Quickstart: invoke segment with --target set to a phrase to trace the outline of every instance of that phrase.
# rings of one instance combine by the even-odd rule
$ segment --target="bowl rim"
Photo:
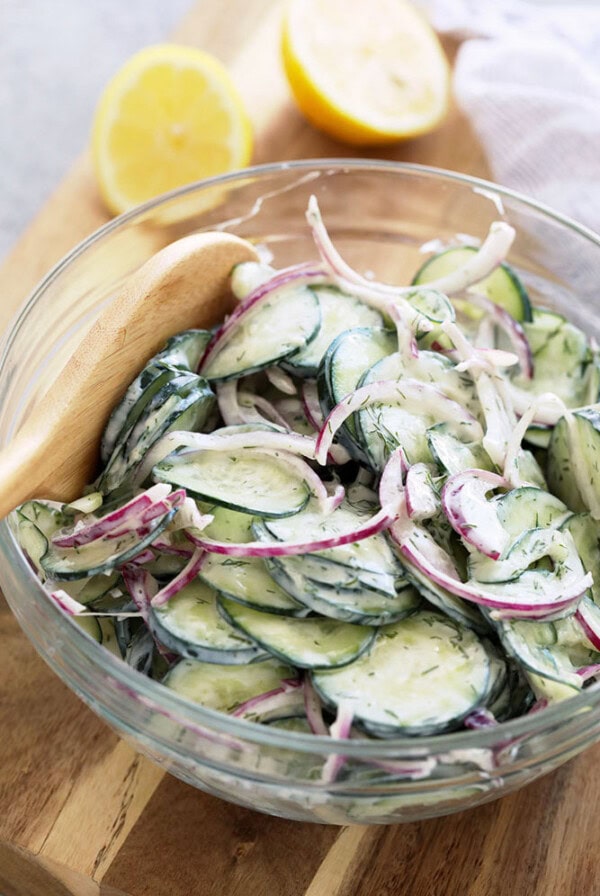
[[[283,730],[242,719],[195,704],[127,665],[96,642],[79,627],[67,620],[76,645],[96,668],[111,679],[112,685],[138,699],[148,708],[164,715],[184,728],[205,727],[255,744],[327,755],[343,751],[345,756],[357,758],[388,758],[398,755],[421,758],[427,755],[468,748],[485,750],[505,742],[541,732],[600,704],[600,683],[543,710],[505,721],[486,729],[471,729],[421,737],[398,737],[375,740],[366,738],[347,740]],[[465,186],[491,199],[506,197],[571,230],[600,248],[600,235],[588,227],[546,205],[519,192],[485,179],[433,166],[376,159],[334,157],[306,159],[256,165],[191,183],[160,195],[110,220],[81,241],[59,260],[35,286],[9,324],[3,339],[0,360],[0,377],[4,369],[8,351],[31,307],[52,283],[72,262],[105,236],[127,223],[173,200],[218,185],[287,172],[320,171],[324,174],[360,171],[373,173],[378,171],[445,181]],[[33,586],[34,599],[61,624],[65,624],[65,614],[52,602],[22,554],[8,521],[0,522],[0,537],[11,554],[11,563]]]

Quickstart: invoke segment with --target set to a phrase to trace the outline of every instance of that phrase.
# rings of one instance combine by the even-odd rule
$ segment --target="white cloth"
[[[526,193],[600,232],[600,0],[422,0],[417,0],[437,30],[464,39],[456,59],[453,88],[458,103],[468,117],[485,150],[496,182]]]

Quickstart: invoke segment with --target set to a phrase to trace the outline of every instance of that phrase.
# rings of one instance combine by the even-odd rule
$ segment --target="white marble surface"
[[[0,259],[5,255],[87,142],[95,104],[104,85],[116,69],[135,51],[146,45],[167,39],[171,30],[192,4],[192,0],[0,0]]]

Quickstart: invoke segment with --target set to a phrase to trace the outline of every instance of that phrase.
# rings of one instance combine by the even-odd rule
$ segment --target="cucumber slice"
[[[257,558],[235,558],[214,554],[207,554],[199,574],[201,579],[210,585],[223,595],[252,608],[285,615],[304,615],[308,612],[305,607],[292,599],[274,580],[269,574],[264,561]],[[241,513],[227,508],[203,504],[202,512],[213,514],[213,521],[205,528],[205,533],[213,539],[240,543],[251,541],[254,537],[252,525],[255,518],[248,514]]]
[[[334,287],[326,286],[310,287],[316,295],[321,309],[321,323],[317,336],[304,348],[290,358],[282,362],[282,366],[297,376],[306,377],[316,376],[320,364],[327,350],[333,341],[339,334],[352,328],[363,327],[382,327],[383,319],[379,312],[355,298]]]
[[[325,589],[329,588],[355,591],[366,589],[393,598],[400,589],[406,585],[404,578],[399,575],[395,576],[388,573],[378,573],[345,565],[319,555],[307,554],[282,558],[282,565],[291,573],[296,573],[301,575]],[[259,532],[260,524],[256,524],[256,531]]]
[[[540,528],[558,528],[570,513],[567,506],[556,496],[543,489],[530,486],[523,486],[512,490],[498,497],[493,500],[500,523],[513,539],[520,537],[525,530]]]
[[[275,657],[302,669],[334,668],[343,666],[357,659],[371,644],[375,635],[375,629],[362,625],[354,625],[325,618],[291,619],[250,609],[221,597],[219,607],[229,622]]]
[[[473,285],[473,289],[504,308],[518,321],[530,321],[532,317],[531,304],[526,289],[515,271],[507,263],[502,263],[487,277]],[[452,272],[460,267],[478,251],[475,247],[466,246],[448,249],[428,259],[416,273],[412,282],[417,285],[429,283]]]
[[[491,667],[489,655],[479,638],[470,630],[435,612],[423,610],[407,618],[379,630],[371,649],[356,661],[341,669],[313,672],[311,676],[314,685],[324,702],[332,708],[344,704],[353,708],[355,719],[366,731],[379,737],[392,737],[398,735],[425,735],[439,733],[457,728],[468,713],[477,706],[484,704],[489,688]]]
[[[550,488],[563,499],[570,509],[576,512],[589,511],[594,519],[600,518],[600,466],[599,462],[600,442],[600,413],[596,407],[578,409],[572,413],[572,423],[565,417],[560,418],[554,429],[548,450],[548,464],[547,475]]]
[[[215,396],[205,379],[190,373],[175,377],[161,388],[148,402],[125,440],[121,441],[111,456],[105,470],[98,481],[98,490],[106,493],[116,490],[126,481],[131,478],[154,443],[170,431],[176,430],[197,431],[202,429],[215,405]]]
[[[497,629],[506,652],[520,664],[536,696],[554,701],[571,695],[582,689],[583,680],[577,673],[577,669],[599,662],[600,653],[592,648],[578,623],[571,616],[551,622],[537,622],[521,620],[501,621],[497,622]]]
[[[252,698],[281,687],[285,681],[296,677],[295,671],[292,667],[274,659],[246,666],[235,666],[204,663],[188,659],[184,659],[169,672],[163,681],[166,686],[181,696],[208,708],[224,712],[232,712],[243,703]]]
[[[365,588],[347,589],[342,587],[332,588],[304,576],[286,562],[288,558],[271,558],[266,562],[269,572],[282,588],[297,601],[319,615],[343,621],[375,626],[384,625],[402,618],[415,611],[421,604],[420,595],[413,588],[406,586],[402,587],[393,598]]]
[[[481,443],[475,442],[467,444],[462,442],[450,431],[450,427],[445,423],[440,423],[427,430],[426,435],[429,449],[435,461],[441,469],[449,475],[454,475],[469,469],[479,469],[491,471],[495,471],[495,467]]]
[[[181,369],[196,372],[205,350],[213,334],[210,330],[198,329],[191,329],[179,333],[171,337],[167,342],[164,349],[155,356],[155,361],[161,361]]]
[[[295,354],[306,347],[317,335],[321,321],[320,307],[316,295],[306,287],[282,290],[270,300],[259,304],[255,310],[248,313],[223,344],[202,368],[202,373],[209,381],[222,381],[239,377],[263,369]]]
[[[590,590],[594,603],[600,607],[600,523],[592,518],[588,513],[570,515],[559,528],[569,530],[573,539],[583,566],[586,572],[591,572],[593,576],[593,583]]]
[[[175,376],[180,375],[181,371],[173,368],[168,363],[150,361],[130,385],[120,403],[115,407],[110,416],[103,434],[101,444],[101,460],[103,464],[107,465],[111,457],[125,442],[132,429],[148,403],[159,390]]]
[[[307,609],[296,601],[274,581],[268,572],[263,561],[256,558],[231,558],[214,555],[208,556],[204,562],[200,574],[200,578],[224,596],[253,609],[289,616],[306,616]]]
[[[99,538],[87,544],[72,548],[57,548],[49,542],[47,553],[41,558],[41,564],[46,574],[52,578],[63,580],[84,578],[99,573],[107,573],[141,553],[166,527],[177,512],[177,508],[172,508],[151,522],[145,535],[141,537],[134,529],[118,538]]]
[[[241,451],[237,452],[224,452],[217,449],[196,452],[174,453],[153,468],[152,475],[155,482],[163,481],[186,489],[188,493],[200,499],[249,514],[267,517],[284,517],[296,514],[306,506],[310,496],[309,486],[295,472],[285,467],[285,463],[268,456]]]
[[[195,580],[180,591],[163,606],[151,608],[149,618],[150,627],[158,639],[164,646],[183,657],[211,663],[229,664],[245,664],[264,659],[266,655],[264,651],[223,618],[217,607],[217,595],[214,589],[200,580]]]
[[[317,385],[321,406],[325,416],[347,395],[355,390],[365,371],[378,361],[397,350],[398,342],[396,332],[378,328],[354,328],[340,334],[330,345],[322,360],[317,376]],[[365,460],[364,450],[356,443],[356,429],[354,417],[349,417],[338,431],[337,437],[355,459]]]

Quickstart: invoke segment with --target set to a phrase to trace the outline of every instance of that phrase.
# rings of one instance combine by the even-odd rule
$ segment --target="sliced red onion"
[[[464,726],[469,729],[475,730],[488,729],[497,726],[498,722],[493,714],[488,708],[481,707],[470,712],[464,720]]]
[[[518,458],[521,451],[521,443],[529,427],[536,417],[539,406],[551,405],[556,396],[551,393],[544,393],[536,397],[533,397],[528,407],[524,410],[519,419],[508,442],[504,464],[504,476],[513,489],[528,484],[520,477],[518,466]],[[564,410],[564,404],[560,399],[556,399]]]
[[[508,408],[497,386],[495,370],[486,362],[487,356],[476,350],[453,322],[442,324],[442,329],[452,341],[462,361],[470,363],[470,371],[475,383],[478,397],[485,420],[486,430],[481,443],[491,459],[498,467],[503,467],[509,442],[516,423],[512,408]]]
[[[275,366],[266,369],[265,373],[268,380],[274,388],[286,395],[291,396],[295,396],[297,392],[296,386],[293,380],[286,372]]]
[[[148,623],[151,602],[153,597],[158,591],[158,584],[156,580],[147,570],[141,569],[130,563],[126,563],[122,568],[121,571],[125,585],[133,601],[141,614],[144,621],[149,628]]]
[[[330,736],[335,739],[342,740],[349,740],[354,714],[351,704],[341,702],[338,707],[336,718],[330,728]],[[346,761],[346,757],[339,754],[330,754],[323,766],[321,777],[322,782],[326,784],[330,784],[334,782]]]
[[[428,283],[428,287],[449,295],[459,292],[483,280],[497,268],[506,258],[515,237],[515,229],[504,222],[496,221],[491,224],[488,234],[476,253],[470,255],[463,265],[448,274]]]
[[[530,391],[520,388],[510,381],[506,381],[505,386],[517,416],[524,416],[535,401],[535,414],[530,422],[550,426],[554,426],[564,414],[566,406],[560,398],[553,393],[544,393],[538,396],[533,395]]]
[[[70,616],[77,616],[86,611],[86,606],[73,598],[65,591],[62,589],[58,589],[51,592],[50,596],[54,603],[64,612]]]
[[[486,497],[489,491],[499,488],[508,488],[509,484],[505,478],[489,471],[474,469],[470,469],[449,477],[442,490],[442,507],[451,526],[463,540],[491,559],[498,560],[510,543],[510,535],[500,523],[495,507]]]
[[[202,530],[212,522],[214,518],[212,514],[202,514],[199,509],[195,501],[187,496],[180,506],[178,512],[167,528],[168,533],[174,533],[180,530],[192,528]],[[164,538],[166,534],[164,532],[159,535],[159,539]],[[157,542],[153,541],[151,546],[158,547]]]
[[[506,309],[479,293],[470,291],[468,301],[484,310],[489,317],[508,337],[518,358],[522,373],[527,379],[532,379],[534,372],[533,357],[528,339],[522,326]]]
[[[237,392],[238,388],[238,380],[231,380],[216,384],[215,390],[220,414],[225,424],[228,426],[240,424],[247,422],[239,404]],[[144,462],[144,469],[149,469],[149,464]],[[155,460],[154,463],[159,462]]]
[[[155,549],[163,553],[188,558],[193,554],[193,548],[190,543],[187,547],[185,545],[173,544],[167,531],[162,533],[152,544]],[[189,528],[187,525],[185,528]]]
[[[307,720],[313,734],[323,736],[327,736],[329,732],[323,718],[322,704],[313,686],[309,676],[305,675],[303,684],[304,690],[304,704]]]
[[[370,765],[374,766],[383,770],[392,775],[415,781],[424,779],[430,776],[437,765],[437,759],[433,756],[422,760],[418,759],[414,760],[376,760],[371,758],[365,761]]]
[[[196,545],[209,552],[232,557],[273,557],[290,556],[307,553],[312,553],[355,542],[368,538],[388,528],[394,520],[394,511],[387,508],[381,510],[360,527],[352,531],[327,538],[318,540],[298,542],[263,542],[257,541],[245,543],[234,543],[217,541],[191,531],[186,532],[187,537]]]
[[[461,437],[469,441],[479,441],[483,435],[481,427],[475,417],[459,404],[446,396],[434,386],[407,377],[401,381],[389,380],[378,381],[359,388],[345,397],[328,415],[317,438],[315,456],[318,463],[325,464],[328,452],[336,432],[352,414],[372,404],[385,404],[414,407],[415,411],[420,414],[429,412],[439,422],[446,422],[461,426]]]
[[[478,251],[456,270],[445,276],[426,284],[426,288],[448,294],[459,292],[488,276],[506,257],[514,239],[515,231],[512,227],[504,222],[492,222],[488,234]],[[323,222],[316,197],[312,195],[309,200],[306,216],[321,258],[334,277],[338,280],[342,279],[347,284],[381,296],[386,296],[392,299],[415,292],[415,286],[399,287],[381,283],[374,283],[361,276],[344,261],[333,245]]]
[[[396,329],[398,341],[398,353],[404,362],[409,362],[418,357],[419,353],[417,342],[412,329],[411,322],[413,315],[409,317],[406,313],[406,309],[390,302],[389,311],[389,315],[394,322]]]
[[[585,636],[595,650],[600,651],[600,627],[598,613],[590,612],[590,606],[584,598],[579,605],[574,615],[575,619],[579,624]]]
[[[411,522],[407,517],[400,516],[389,529],[392,538],[399,546],[402,556],[420,572],[451,593],[477,604],[491,608],[500,617],[542,619],[552,617],[577,604],[592,582],[590,573],[582,576],[576,570],[573,575],[568,573],[560,580],[561,590],[548,597],[549,590],[546,586],[545,596],[540,599],[515,598],[510,595],[510,582],[506,587],[506,594],[480,583],[462,582],[450,555],[439,546],[425,530]]]
[[[151,602],[153,607],[163,606],[174,596],[194,579],[200,570],[204,559],[204,551],[199,548],[194,552],[185,566],[170,582],[156,593]]]
[[[405,484],[406,496],[406,506],[409,517],[416,522],[432,518],[438,512],[440,501],[431,481],[431,471],[426,463],[418,463],[411,466],[407,471]]]
[[[327,278],[322,268],[311,264],[300,264],[279,270],[273,277],[257,286],[244,300],[240,302],[221,326],[217,328],[206,348],[198,369],[200,373],[204,370],[230,338],[239,325],[263,303],[272,300],[275,293],[287,288],[292,284],[301,285],[325,282]]]
[[[52,537],[52,543],[58,547],[79,547],[106,536],[117,528],[133,529],[133,522],[149,509],[168,498],[171,493],[171,486],[165,483],[159,483],[138,495],[122,506],[101,518],[87,524],[82,522],[78,523],[71,532],[63,534],[58,533]]]
[[[259,695],[253,697],[240,704],[231,714],[236,717],[244,717],[248,715],[265,714],[287,709],[288,707],[295,708],[297,704],[298,689],[302,687],[302,682],[298,680],[283,680],[281,686]]]
[[[321,429],[324,419],[319,400],[316,382],[313,380],[305,380],[302,385],[302,403],[304,412],[308,422],[314,428],[316,433]],[[341,445],[332,442],[328,454],[328,460],[337,465],[342,465],[350,461],[351,457],[347,450]]]
[[[142,566],[146,564],[155,560],[155,553],[151,548],[147,548],[136,556],[130,561],[133,565],[138,566]]]
[[[600,663],[596,664],[592,664],[578,669],[577,668],[576,673],[582,680],[584,682],[599,675],[600,675]]]

